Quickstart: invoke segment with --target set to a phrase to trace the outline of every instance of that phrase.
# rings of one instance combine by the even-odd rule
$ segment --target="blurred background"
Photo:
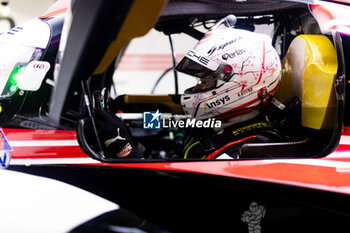
[[[114,80],[117,94],[175,94],[175,89],[174,73],[171,69],[173,64],[171,48],[168,36],[155,30],[151,30],[148,34],[143,37],[132,40],[129,45],[114,75]],[[7,31],[10,27],[10,23],[8,19],[10,18],[18,25],[39,16],[43,15],[50,6],[56,2],[55,0],[0,0],[0,32]],[[194,47],[197,41],[185,34],[177,34],[172,37],[174,50],[177,62],[179,62],[188,50]],[[193,86],[197,83],[196,79],[190,76],[178,73],[178,89],[180,95],[186,89]],[[272,29],[263,27],[256,30],[265,33],[270,34]]]
[[[56,1],[54,0],[1,0],[0,3],[1,3],[0,12],[0,17],[7,13],[12,18],[13,18],[16,23],[16,24],[20,24],[33,18],[41,15]],[[5,20],[1,20],[0,28],[2,31],[8,29],[6,22],[1,22]]]
[[[174,75],[172,70],[169,72],[156,84],[161,75],[172,66],[172,59],[169,38],[162,33],[153,30],[142,38],[134,39],[129,45],[114,77],[116,85],[117,94],[122,94],[126,93],[133,94],[150,94],[154,88],[154,93],[175,93]],[[0,0],[0,32],[6,31],[11,28],[7,18],[10,17],[18,25],[39,16],[43,15],[48,8],[57,1],[54,0]],[[175,50],[177,57],[178,62],[187,51],[195,45],[195,40],[186,35],[175,35],[173,38]],[[196,83],[194,78],[179,74],[179,90],[182,94],[185,89]]]

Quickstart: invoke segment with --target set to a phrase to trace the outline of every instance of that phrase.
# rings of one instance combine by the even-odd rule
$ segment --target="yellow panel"
[[[160,13],[163,8],[167,2],[167,0],[134,0],[133,4],[116,38],[109,46],[105,54],[100,63],[94,72],[94,74],[101,74],[105,72],[105,71],[121,50],[130,40],[138,36],[142,36],[152,29],[157,20]]]
[[[302,102],[302,125],[314,129],[328,129],[333,126],[336,107],[335,94],[333,84],[335,76],[337,72],[337,61],[335,49],[330,41],[327,37],[320,35],[299,35],[292,43],[282,64],[283,72],[281,87],[276,97],[283,101],[292,96],[298,96]]]
[[[282,77],[280,85],[275,95],[275,96],[279,101],[284,102],[291,96],[291,66],[290,62],[291,58],[291,54],[288,52],[282,62]]]

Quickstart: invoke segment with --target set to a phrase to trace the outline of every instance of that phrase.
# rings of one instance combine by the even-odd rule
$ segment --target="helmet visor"
[[[196,77],[203,78],[209,76],[213,74],[218,70],[219,66],[219,64],[207,57],[202,55],[194,50],[190,50],[177,66],[176,69],[177,71],[191,75]]]
[[[189,88],[186,91],[185,89],[185,94],[190,94],[204,92],[216,88],[217,84],[217,80],[215,78],[208,76],[210,77],[208,77],[198,80],[198,82],[196,86]]]

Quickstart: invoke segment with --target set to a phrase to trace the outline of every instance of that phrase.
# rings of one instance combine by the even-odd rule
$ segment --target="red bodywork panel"
[[[13,149],[11,153],[12,160],[10,165],[55,164],[73,164],[118,167],[149,169],[201,173],[224,176],[250,179],[287,184],[349,194],[350,196],[350,127],[345,127],[342,136],[341,141],[336,151],[324,158],[300,159],[282,159],[239,161],[217,161],[183,162],[165,162],[123,163],[113,164],[96,161],[88,157],[80,148],[76,140],[76,133],[71,131],[55,130],[2,129]]]

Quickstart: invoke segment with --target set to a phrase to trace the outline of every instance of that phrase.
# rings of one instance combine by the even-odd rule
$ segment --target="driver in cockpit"
[[[222,121],[222,128],[218,130],[212,130],[210,134],[203,133],[199,130],[193,130],[187,134],[187,138],[182,145],[180,158],[206,158],[211,159],[223,157],[237,159],[239,155],[238,150],[244,143],[286,141],[283,132],[282,122],[283,114],[278,114],[279,118],[275,122],[267,118],[267,106],[272,105],[276,107],[276,111],[285,112],[285,106],[273,97],[281,81],[281,64],[279,56],[271,43],[271,39],[269,36],[235,28],[236,19],[233,15],[229,15],[215,24],[195,46],[191,49],[177,66],[176,70],[190,75],[198,79],[198,84],[186,90],[181,97],[181,104],[185,113],[198,120],[213,118]],[[99,110],[95,113],[102,143],[107,155],[117,158],[142,158],[141,154],[131,139],[130,134],[119,119],[108,113]]]

